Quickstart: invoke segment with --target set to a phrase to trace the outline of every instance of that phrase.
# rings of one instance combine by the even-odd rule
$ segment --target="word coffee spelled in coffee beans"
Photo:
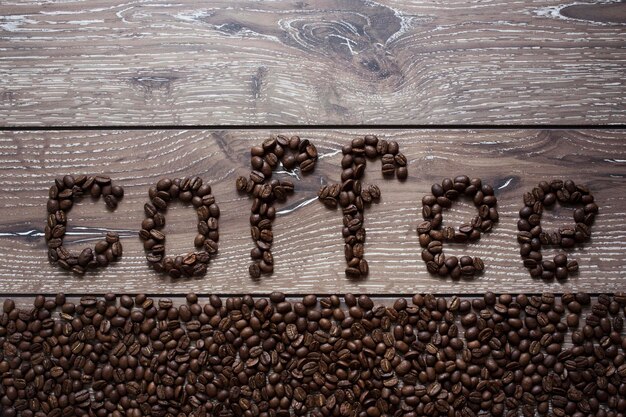
[[[105,267],[122,256],[122,245],[116,232],[108,232],[105,238],[97,242],[94,249],[86,248],[79,253],[72,253],[63,246],[63,241],[68,223],[68,213],[75,202],[87,194],[95,198],[103,196],[106,206],[113,211],[124,194],[123,188],[112,184],[111,178],[104,176],[76,176],[68,175],[55,180],[55,184],[50,187],[47,208],[48,215],[45,230],[45,237],[48,248],[48,257],[50,261],[59,265],[64,269],[83,276],[88,268]]]
[[[250,217],[251,235],[255,245],[251,252],[252,263],[249,268],[250,277],[258,278],[263,274],[269,274],[273,272],[274,264],[271,248],[273,240],[272,223],[276,216],[275,201],[282,202],[286,201],[287,195],[293,193],[294,189],[293,181],[272,179],[272,173],[281,163],[285,169],[290,170],[297,166],[303,174],[308,174],[314,170],[318,156],[316,147],[307,139],[302,140],[297,136],[288,137],[281,135],[271,137],[263,142],[261,146],[251,147],[251,161],[252,171],[248,179],[242,176],[236,179],[236,188],[241,192],[245,192],[253,198]]]
[[[139,234],[147,254],[146,258],[155,271],[168,273],[172,278],[200,276],[205,274],[211,257],[217,253],[219,236],[218,223],[220,211],[211,192],[211,186],[203,183],[202,179],[198,177],[186,177],[172,180],[167,178],[160,179],[156,185],[149,188],[149,195],[150,201],[144,205],[144,210],[147,217],[143,220]],[[197,252],[192,252],[174,257],[165,255],[165,241],[166,237],[162,230],[165,225],[165,214],[168,204],[177,199],[184,203],[191,203],[196,210],[198,218],[198,233],[194,240],[194,246],[203,249]]]
[[[387,142],[372,135],[368,135],[362,138],[354,138],[350,145],[342,147],[342,162],[341,184],[333,184],[322,186],[318,193],[319,200],[330,208],[336,208],[338,204],[342,209],[343,223],[342,235],[344,239],[344,250],[347,267],[345,271],[346,276],[353,279],[358,279],[368,275],[369,267],[364,255],[364,248],[366,233],[364,226],[364,211],[367,205],[380,199],[381,191],[377,185],[365,185],[360,181],[365,172],[367,159],[381,158],[382,164],[382,172],[385,177],[391,177],[395,176],[400,180],[405,180],[408,176],[406,156],[399,152],[399,144],[394,141]]]
[[[465,297],[416,294],[409,298],[379,299],[364,295],[287,297],[279,292],[266,297],[238,296],[228,297],[187,295],[185,299],[153,299],[143,295],[70,298],[60,294],[55,297],[36,296],[30,306],[17,305],[13,299],[4,299],[0,319],[0,416],[5,417],[141,417],[209,417],[213,416],[272,417],[304,416],[319,417],[488,417],[552,416],[559,417],[623,417],[626,412],[626,366],[624,326],[625,293],[593,296],[583,293],[525,295],[487,293],[482,296]]]
[[[554,180],[549,183],[544,180],[530,192],[525,193],[523,197],[524,207],[519,211],[520,219],[518,223],[518,240],[521,245],[520,253],[524,261],[524,266],[529,269],[530,275],[535,278],[565,280],[569,275],[578,271],[578,261],[568,259],[564,251],[554,256],[553,260],[543,260],[541,249],[543,245],[559,246],[565,249],[571,248],[578,244],[585,242],[590,239],[590,228],[598,211],[598,206],[594,201],[594,197],[586,186],[576,184],[570,180]],[[574,204],[584,206],[574,210],[573,215],[575,226],[562,228],[557,231],[547,232],[543,230],[540,223],[543,210],[554,205],[558,201],[563,204]]]
[[[441,184],[434,184],[431,188],[432,193],[423,197],[422,202],[422,213],[424,220],[417,227],[420,245],[424,248],[422,252],[422,258],[426,263],[429,273],[445,276],[449,275],[454,279],[458,279],[462,276],[472,276],[484,270],[484,264],[481,258],[477,257],[463,256],[459,258],[452,256],[446,257],[443,251],[443,242],[450,242],[462,243],[478,241],[482,233],[490,231],[499,218],[496,206],[497,202],[493,189],[490,185],[485,184],[478,178],[471,179],[463,174],[452,179],[446,177]],[[443,208],[451,208],[451,204],[461,196],[467,196],[471,198],[478,209],[478,214],[470,223],[462,224],[457,231],[452,227],[441,227],[443,219]]]

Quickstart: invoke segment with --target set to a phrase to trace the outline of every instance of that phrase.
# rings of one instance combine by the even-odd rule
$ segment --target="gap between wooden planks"
[[[571,291],[610,292],[623,290],[626,273],[626,226],[623,219],[626,207],[626,133],[619,130],[367,130],[343,129],[286,131],[254,129],[230,130],[150,130],[26,131],[0,132],[0,293],[136,293],[268,293],[276,289],[289,293],[406,293],[422,292],[451,293]],[[220,251],[204,278],[173,281],[154,272],[147,266],[138,234],[148,187],[164,176],[175,177],[197,174],[211,184],[223,214],[220,219]],[[522,194],[543,179],[566,178],[589,185],[601,208],[588,243],[570,252],[581,263],[580,273],[562,284],[532,280],[522,265],[516,236],[517,213],[522,204]],[[421,198],[435,181],[460,174],[480,177],[497,189],[501,218],[495,229],[473,245],[445,245],[445,253],[482,256],[486,264],[486,273],[473,280],[455,282],[430,275],[421,259],[415,228],[420,219]],[[251,200],[235,191],[235,177],[249,174],[249,148],[267,138],[272,133],[297,134],[314,142],[321,156],[315,172],[308,176],[292,173],[297,190],[280,209],[274,228],[275,274],[253,281],[247,274],[251,245],[248,218]],[[369,163],[364,182],[380,184],[383,199],[365,212],[367,233],[366,256],[370,264],[370,277],[356,283],[345,278],[340,212],[329,210],[315,199],[320,184],[339,181],[341,146],[368,132],[388,140],[397,140],[409,161],[409,178],[405,183],[381,178],[379,162]],[[78,278],[48,264],[43,236],[47,190],[55,177],[67,174],[106,173],[126,188],[126,196],[114,213],[107,212],[102,201],[93,202],[87,197],[70,212],[69,247],[75,249],[93,245],[109,228],[120,232],[124,246],[123,259],[100,272]],[[196,214],[192,209],[174,205],[167,216],[167,252],[177,254],[192,250]],[[465,202],[456,204],[445,213],[444,222],[456,226],[476,215],[474,206]],[[542,224],[549,229],[573,223],[570,208],[559,208],[545,213]],[[546,247],[544,256],[555,253]]]

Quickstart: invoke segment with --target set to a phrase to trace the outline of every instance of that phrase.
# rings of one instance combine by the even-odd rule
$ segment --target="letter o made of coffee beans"
[[[553,260],[544,260],[541,253],[541,249],[543,245],[559,246],[565,250],[590,240],[590,228],[598,211],[598,206],[594,201],[594,197],[586,186],[576,184],[571,180],[553,180],[549,183],[543,180],[530,192],[525,193],[523,197],[524,205],[519,213],[520,219],[518,223],[518,241],[521,245],[520,250],[524,265],[529,271],[533,278],[565,280],[569,275],[578,271],[578,262],[574,260],[568,260],[566,253],[562,252],[554,256]],[[573,211],[575,226],[561,228],[557,231],[544,231],[540,225],[543,209],[551,207],[558,201],[563,204],[583,205]]]
[[[462,243],[477,241],[483,233],[490,231],[499,218],[496,206],[497,202],[493,189],[490,185],[485,184],[478,178],[471,179],[467,176],[461,175],[452,179],[446,178],[439,184],[434,184],[431,188],[432,193],[424,196],[422,200],[422,212],[424,220],[417,227],[420,245],[424,248],[422,252],[422,258],[426,263],[429,272],[444,277],[449,275],[452,279],[458,279],[462,276],[471,277],[485,268],[482,259],[478,257],[462,256],[458,258],[454,256],[446,257],[443,252],[443,242],[450,242]],[[452,227],[441,227],[443,219],[443,209],[450,207],[461,196],[467,196],[471,198],[478,209],[478,214],[470,223],[462,224],[457,231]]]
[[[78,254],[70,252],[62,245],[68,224],[68,218],[67,214],[76,202],[85,195],[91,195],[95,200],[103,196],[106,205],[111,211],[116,208],[119,200],[123,197],[124,191],[121,186],[113,185],[110,177],[104,176],[76,176],[68,175],[55,180],[55,184],[50,187],[47,208],[48,215],[45,230],[45,239],[47,243],[49,260],[64,269],[83,276],[88,268],[105,267],[122,256],[122,245],[116,232],[108,232],[105,239],[98,241],[93,249],[85,248]]]
[[[199,276],[205,275],[211,257],[217,253],[219,236],[218,223],[220,211],[211,192],[211,186],[203,183],[201,177],[187,177],[174,179],[164,178],[148,190],[150,201],[144,205],[144,210],[147,217],[143,221],[139,235],[142,240],[147,254],[146,259],[155,271],[168,273],[172,278]],[[186,204],[191,203],[196,210],[198,217],[198,233],[194,240],[194,246],[203,250],[173,257],[165,255],[165,241],[166,237],[162,230],[165,225],[165,214],[168,204],[177,199]]]

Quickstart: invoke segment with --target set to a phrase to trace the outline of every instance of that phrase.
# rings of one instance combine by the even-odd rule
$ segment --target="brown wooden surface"
[[[0,292],[6,294],[62,291],[68,293],[140,292],[161,293],[266,293],[277,290],[293,293],[465,293],[492,291],[532,292],[577,290],[593,292],[625,290],[626,271],[626,141],[626,132],[618,130],[338,130],[303,130],[294,132],[315,142],[321,155],[315,172],[303,178],[295,172],[296,192],[280,209],[274,225],[275,274],[254,281],[248,276],[249,252],[253,246],[249,232],[250,199],[235,192],[235,177],[249,174],[249,148],[278,130],[174,130],[1,132],[0,140]],[[174,176],[199,175],[211,184],[223,214],[220,220],[220,250],[204,278],[173,281],[153,272],[147,265],[138,235],[148,188],[163,176]],[[581,265],[579,275],[562,284],[532,280],[522,265],[516,238],[516,223],[523,194],[543,179],[566,178],[589,185],[601,208],[593,228],[591,241],[570,253]],[[464,174],[481,177],[496,187],[501,218],[495,229],[473,245],[445,245],[445,253],[479,255],[487,264],[485,274],[472,281],[455,282],[429,275],[422,260],[415,230],[423,194],[444,177]],[[356,283],[345,278],[340,212],[328,209],[315,199],[320,184],[338,181],[340,173],[341,146],[365,133],[376,133],[381,138],[397,141],[409,160],[409,178],[405,183],[382,179],[379,162],[370,163],[364,181],[381,185],[382,201],[366,211],[366,257],[370,264],[370,277]],[[116,212],[109,213],[102,202],[86,198],[71,211],[67,241],[71,250],[93,245],[109,228],[120,232],[124,246],[123,259],[102,271],[79,278],[48,264],[43,236],[47,190],[55,177],[69,173],[109,173],[127,193]],[[167,215],[167,253],[176,254],[191,251],[196,222],[194,210],[175,204]],[[443,222],[457,227],[475,215],[475,208],[463,200],[446,212]],[[559,208],[544,213],[543,227],[552,228],[572,224],[571,208]],[[554,254],[555,250],[544,248],[544,255]]]
[[[517,0],[504,2],[450,1],[445,2],[326,0],[308,3],[281,0],[274,2],[231,1],[201,2],[186,0],[174,2],[101,0],[52,2],[3,0],[0,12],[0,126],[204,124],[369,124],[528,123],[593,124],[626,123],[624,79],[626,3],[607,1],[578,2]]]

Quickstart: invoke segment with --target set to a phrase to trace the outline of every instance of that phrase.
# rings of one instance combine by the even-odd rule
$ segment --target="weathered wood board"
[[[292,294],[315,293],[338,293],[409,294],[417,292],[453,293],[570,291],[609,292],[624,290],[626,273],[626,134],[620,130],[306,130],[294,131],[267,130],[188,130],[26,131],[0,132],[0,292],[6,294],[56,293],[134,293],[183,294],[190,291],[201,293],[268,293],[278,289]],[[197,174],[211,184],[221,210],[219,252],[204,278],[172,280],[150,270],[138,235],[148,188],[163,176],[176,177]],[[515,231],[523,192],[531,189],[542,179],[567,178],[589,185],[600,207],[590,242],[572,250],[570,256],[580,262],[580,273],[562,284],[533,280],[522,265]],[[473,280],[454,281],[429,275],[422,260],[415,227],[421,219],[421,198],[435,181],[463,173],[481,178],[496,187],[501,221],[475,245],[445,245],[445,253],[482,256],[486,264],[486,273]],[[249,252],[252,247],[248,219],[251,201],[235,191],[235,177],[249,174],[249,149],[274,133],[297,134],[314,142],[321,154],[315,172],[303,177],[297,171],[289,174],[296,184],[296,191],[280,209],[274,225],[275,274],[254,281],[248,276]],[[358,136],[371,133],[389,140],[397,140],[409,161],[409,179],[403,183],[382,178],[379,162],[370,163],[364,181],[381,185],[382,199],[365,212],[368,236],[365,255],[370,265],[370,277],[356,282],[345,278],[341,213],[327,209],[315,197],[320,184],[339,181],[341,146]],[[110,229],[120,232],[124,248],[123,258],[116,264],[81,278],[73,276],[48,263],[43,232],[47,191],[55,177],[71,173],[106,173],[125,188],[126,194],[115,213],[106,210],[103,202],[85,198],[71,210],[67,241],[71,250],[91,246]],[[192,251],[196,223],[194,210],[175,204],[167,214],[167,252],[174,254]],[[446,212],[444,222],[456,226],[474,217],[475,207],[463,199]],[[544,212],[542,226],[553,229],[573,223],[570,206]],[[551,248],[543,249],[544,256],[555,253]]]
[[[51,2],[3,0],[0,10],[0,126],[166,125],[391,124],[601,124],[626,122],[624,78],[626,3],[615,1],[572,2],[519,0],[502,2],[457,0],[444,2],[329,0],[312,2],[200,1],[76,1]]]

